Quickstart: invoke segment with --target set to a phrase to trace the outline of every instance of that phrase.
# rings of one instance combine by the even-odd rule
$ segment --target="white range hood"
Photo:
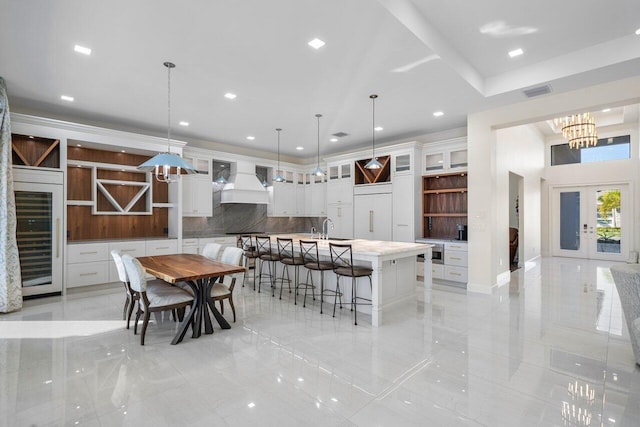
[[[239,161],[231,164],[230,176],[221,193],[221,203],[234,203],[257,204],[268,204],[268,194],[266,189],[258,179],[255,173],[255,164],[247,161]]]

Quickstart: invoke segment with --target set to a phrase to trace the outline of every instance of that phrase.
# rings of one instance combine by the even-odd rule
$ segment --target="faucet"
[[[310,232],[310,238],[313,239],[314,237],[314,235],[317,231],[317,229],[313,226],[312,225]]]
[[[329,232],[328,224],[330,224],[332,230],[334,227],[334,225],[332,220],[328,217],[323,221],[322,226],[322,233],[320,238],[323,239],[327,240],[328,238],[328,230]]]

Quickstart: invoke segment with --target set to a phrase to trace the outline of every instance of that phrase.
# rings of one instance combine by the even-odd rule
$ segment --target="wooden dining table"
[[[213,334],[212,320],[209,314],[209,308],[222,329],[231,329],[230,325],[216,308],[211,296],[211,289],[216,279],[229,274],[244,272],[245,268],[241,266],[227,264],[212,260],[199,254],[172,254],[166,255],[139,257],[138,260],[147,273],[173,284],[185,281],[193,291],[194,299],[192,307],[182,321],[176,335],[171,344],[179,344],[182,340],[191,324],[193,331],[192,338],[200,338],[202,325],[204,322],[205,334]]]

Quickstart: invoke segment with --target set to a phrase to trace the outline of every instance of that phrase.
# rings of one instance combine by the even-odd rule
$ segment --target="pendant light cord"
[[[319,136],[320,137],[319,125],[320,117],[322,117],[322,115],[320,114],[316,114],[317,122],[317,170],[320,170],[319,163],[320,142]]]
[[[176,68],[174,63],[166,61],[163,65],[167,67],[168,73],[168,81],[167,114],[167,153],[170,153],[171,125],[171,78],[170,74],[172,68]]]
[[[372,100],[372,159],[375,159],[375,100],[378,96],[374,94],[369,96]]]

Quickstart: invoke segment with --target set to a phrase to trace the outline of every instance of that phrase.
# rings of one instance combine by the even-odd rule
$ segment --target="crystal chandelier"
[[[180,156],[171,152],[171,99],[170,72],[172,68],[175,68],[175,64],[168,62],[164,62],[164,66],[167,68],[168,78],[168,108],[167,152],[160,153],[138,166],[138,169],[147,172],[154,171],[155,176],[158,181],[166,183],[176,182],[176,180],[171,178],[172,168],[175,172],[177,178],[180,176],[181,170],[194,175],[196,172],[192,165],[187,162]]]
[[[578,149],[584,147],[596,146],[598,142],[598,137],[596,129],[595,118],[588,112],[586,113],[578,114],[554,119],[554,123],[556,127],[561,127],[563,137],[568,140],[570,148],[574,148]]]

